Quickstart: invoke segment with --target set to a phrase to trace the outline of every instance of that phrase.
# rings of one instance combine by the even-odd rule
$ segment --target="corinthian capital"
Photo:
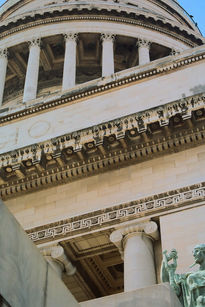
[[[34,47],[32,46],[36,46],[40,47],[41,45],[41,38],[37,37],[34,38],[33,38],[28,42],[29,44],[29,48]]]
[[[67,32],[69,33],[64,33],[64,37],[65,41],[71,40],[72,41],[76,41],[78,37],[78,34],[73,32]]]
[[[143,39],[138,39],[137,44],[136,42],[137,47],[145,47],[150,48],[151,42],[147,40]]]
[[[104,41],[114,41],[115,37],[115,35],[111,33],[102,33],[101,36],[101,40]]]
[[[0,48],[0,58],[7,58],[8,57],[8,53],[7,48]]]

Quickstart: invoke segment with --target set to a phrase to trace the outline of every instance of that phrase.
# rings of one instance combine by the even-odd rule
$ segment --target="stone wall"
[[[145,307],[149,306],[158,307],[182,307],[178,299],[174,293],[170,289],[169,284],[162,284],[160,285],[154,286],[123,293],[105,297],[81,303],[80,305],[83,307],[95,307],[96,305],[101,306],[108,307],[112,306],[113,307]]]
[[[188,210],[176,213],[169,214],[160,218],[161,235],[162,245],[162,249],[170,251],[174,247],[178,252],[178,265],[177,272],[182,273],[196,270],[198,266],[197,265],[191,269],[189,267],[194,261],[192,253],[194,247],[198,244],[205,243],[205,225],[204,221],[205,211],[205,202],[201,207],[195,208]]]
[[[157,159],[100,174],[73,182],[44,190],[28,194],[5,201],[7,205],[25,229],[26,228],[31,228],[63,219],[102,209],[133,200],[140,199],[145,197],[191,185],[205,181],[205,175],[204,171],[205,165],[205,144],[198,147],[177,153],[161,157]]]

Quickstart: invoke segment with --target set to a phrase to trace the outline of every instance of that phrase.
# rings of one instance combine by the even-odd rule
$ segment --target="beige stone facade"
[[[191,252],[195,244],[204,243],[205,153],[205,81],[204,77],[205,61],[205,50],[204,39],[195,24],[176,2],[171,0],[100,1],[70,2],[59,0],[55,2],[32,0],[9,0],[0,9],[0,68],[2,72],[0,79],[0,189],[1,197],[45,257],[62,278],[68,288],[80,302],[160,283],[160,270],[162,250],[176,247],[179,253],[179,271],[184,273],[192,262]],[[61,251],[58,259],[53,251]],[[116,302],[121,301],[121,295],[117,295]],[[92,306],[89,302],[81,306]]]

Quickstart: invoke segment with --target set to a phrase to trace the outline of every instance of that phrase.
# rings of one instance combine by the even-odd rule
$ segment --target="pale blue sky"
[[[205,17],[204,19],[205,11],[205,0],[178,0],[178,1],[183,8],[191,15],[194,16],[193,18],[195,22],[197,22],[198,25],[203,35],[205,36]],[[0,5],[2,5],[5,1],[6,0],[0,0]]]

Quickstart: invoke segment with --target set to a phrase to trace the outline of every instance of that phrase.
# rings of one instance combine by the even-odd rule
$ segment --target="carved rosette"
[[[110,33],[102,33],[101,35],[101,39],[103,42],[106,41],[110,41],[114,42],[115,36],[114,34]]]
[[[0,51],[0,58],[7,58],[8,56],[8,52],[7,48],[1,48]]]
[[[67,32],[69,33],[64,33],[64,40],[67,41],[77,41],[78,37],[78,34],[73,32]]]
[[[147,40],[143,39],[138,39],[137,43],[136,44],[139,49],[141,47],[150,48],[151,42]]]
[[[28,42],[29,46],[29,48],[34,47],[36,46],[41,47],[41,38],[37,37],[38,38],[33,38]]]

